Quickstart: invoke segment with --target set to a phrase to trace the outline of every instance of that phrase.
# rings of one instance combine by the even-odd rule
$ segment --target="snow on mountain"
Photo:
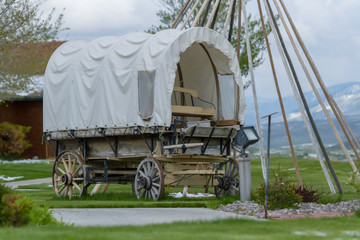
[[[328,88],[329,91],[344,115],[346,120],[356,137],[360,138],[360,83],[351,82],[353,83],[347,83],[335,85]],[[259,98],[259,105],[260,117],[275,112],[280,112],[273,117],[272,131],[271,129],[272,146],[284,146],[288,145],[279,103],[277,99],[267,99]],[[301,144],[310,143],[310,139],[308,135],[297,104],[294,96],[288,96],[283,98],[284,103],[290,130],[294,144]],[[337,141],[334,134],[331,130],[330,126],[322,109],[313,91],[304,93],[313,117],[320,134],[325,144],[336,145]],[[247,113],[245,125],[256,125],[253,102],[252,98],[247,98],[248,111]],[[341,137],[346,143],[346,139],[329,106],[324,95],[321,95],[322,98],[333,119]],[[263,136],[266,137],[267,123],[267,119],[262,119],[262,128]]]
[[[328,88],[329,92],[333,97],[344,115],[360,115],[360,83],[351,82],[353,83],[347,83],[335,85]],[[280,105],[277,99],[270,99],[258,98],[259,106],[260,116],[266,115],[273,112],[279,112],[278,116],[274,118],[274,122],[282,121]],[[294,96],[288,96],[283,98],[286,113],[289,121],[302,121],[302,118],[299,109],[298,105]],[[325,115],[323,112],[322,108],[313,92],[309,91],[304,94],[314,119],[325,119]],[[255,124],[255,116],[252,96],[246,98],[247,102],[248,108],[246,119],[246,124],[251,125]],[[331,109],[326,100],[325,96],[321,94],[321,97],[324,102],[326,107],[333,117]],[[320,88],[319,92],[322,92]]]

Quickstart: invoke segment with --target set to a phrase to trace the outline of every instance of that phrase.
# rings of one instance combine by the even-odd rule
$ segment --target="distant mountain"
[[[346,120],[356,137],[360,139],[360,83],[353,83],[355,82],[336,85],[328,88],[344,115]],[[258,98],[259,106],[260,116],[275,112],[279,112],[274,119],[272,126],[271,137],[271,146],[275,147],[286,146],[288,143],[281,113],[280,106],[277,99],[270,99]],[[309,143],[311,142],[306,130],[305,125],[300,114],[295,97],[292,96],[288,96],[283,98],[293,142],[295,145]],[[315,94],[312,91],[304,93],[316,124],[324,143],[328,145],[333,145],[338,148],[338,143],[332,130],[319,103],[316,98]],[[247,98],[248,111],[246,118],[246,125],[255,125],[255,117],[252,98]],[[332,112],[330,111],[332,117],[338,130],[340,135],[345,143],[348,144],[344,135]],[[267,127],[266,121],[262,120],[262,131],[265,139]],[[326,100],[324,94],[321,99]],[[326,102],[327,109],[331,109],[330,108]]]
[[[352,83],[347,83],[335,85],[328,88],[328,90],[331,94],[337,103],[339,107],[342,111],[344,115],[356,115],[360,114],[360,83],[356,82],[350,82]],[[275,122],[282,121],[280,105],[278,99],[268,99],[259,97],[258,100],[260,116],[266,115],[275,112],[279,112],[278,116],[273,118]],[[294,120],[302,120],[298,106],[298,105],[294,96],[285,96],[283,100],[287,117],[289,121]],[[314,119],[326,119],[321,107],[315,95],[312,91],[309,91],[304,93],[306,99],[309,107],[312,113]],[[246,119],[246,125],[254,125],[256,121],[255,120],[254,105],[252,96],[246,98],[248,109]],[[326,104],[327,108],[330,109],[325,97],[323,94],[320,94],[322,99]],[[321,88],[318,92],[322,93]]]

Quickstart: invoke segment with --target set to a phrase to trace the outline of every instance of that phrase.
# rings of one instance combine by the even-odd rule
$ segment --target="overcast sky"
[[[328,86],[344,82],[360,82],[360,0],[300,0],[284,0],[293,19],[323,77],[324,81]],[[153,25],[160,24],[155,12],[161,8],[158,0],[48,0],[43,6],[44,12],[49,12],[53,6],[59,11],[65,8],[64,13],[65,26],[71,29],[59,36],[61,40],[84,39],[92,39],[103,36],[114,35],[122,35],[130,32],[143,31]],[[276,98],[274,85],[266,53],[264,64],[255,71],[255,77],[258,95],[262,97],[271,98]],[[271,35],[272,46],[282,91],[284,95],[291,95],[291,89],[285,74],[272,36]],[[255,0],[251,0],[248,4],[248,12],[259,17]],[[304,90],[310,90],[309,86],[304,83]],[[299,72],[299,77],[305,82],[303,75]],[[248,89],[245,94],[251,94]]]

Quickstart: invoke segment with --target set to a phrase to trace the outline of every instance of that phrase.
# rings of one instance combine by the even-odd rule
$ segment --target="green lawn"
[[[91,207],[189,207],[215,207],[222,203],[231,202],[239,198],[236,197],[225,199],[206,198],[196,199],[184,198],[180,199],[176,199],[166,196],[160,201],[140,201],[136,199],[131,190],[131,184],[125,185],[112,184],[109,188],[107,194],[97,194],[93,196],[80,197],[74,197],[70,200],[66,198],[59,198],[54,195],[52,188],[49,184],[44,184],[40,185],[26,186],[20,188],[27,189],[38,189],[38,191],[28,191],[20,192],[20,194],[29,195],[37,202],[42,205],[46,205],[53,208],[67,208],[80,207],[84,208]],[[346,162],[332,162],[333,166],[337,174],[345,193],[341,196],[337,195],[331,195],[327,183],[323,174],[318,160],[299,159],[298,162],[303,182],[307,185],[322,192],[323,194],[322,202],[326,203],[342,200],[351,200],[360,198],[360,194],[354,191],[351,186],[346,185],[347,180],[351,173],[351,166]],[[0,164],[0,173],[6,172],[6,176],[13,172],[31,179],[31,176],[42,177],[50,176],[52,171],[52,164],[22,164],[16,165],[4,164]],[[296,183],[296,176],[291,158],[280,158],[274,157],[270,159],[271,163],[270,176],[272,180],[274,174],[280,166],[280,174],[285,177],[291,177]],[[252,187],[254,191],[262,182],[261,169],[260,160],[256,159],[251,162],[252,174]],[[177,188],[167,188],[165,193],[174,192],[179,192],[183,189],[179,187]],[[203,192],[203,188],[190,188],[188,192]],[[208,190],[213,193],[213,188]]]
[[[273,239],[279,240],[284,239],[344,239],[360,239],[360,218],[354,217],[339,217],[341,218],[321,219],[274,220],[266,221],[236,220],[225,220],[210,222],[180,223],[140,226],[102,227],[82,227],[62,226],[56,227],[52,226],[36,227],[8,228],[0,228],[0,240],[47,239],[74,239],[78,240],[85,239],[89,240],[124,239],[128,240],[135,239],[155,239],[159,240],[178,239],[194,239],[198,240],[219,239],[258,239],[262,240]]]
[[[0,175],[4,175],[8,177],[12,177],[23,176],[23,178],[17,179],[15,180],[18,181],[41,178],[51,177],[52,173],[52,169],[53,165],[48,163],[45,160],[43,163],[25,164],[4,164],[0,163]],[[4,183],[7,181],[4,181],[0,180],[0,183]]]

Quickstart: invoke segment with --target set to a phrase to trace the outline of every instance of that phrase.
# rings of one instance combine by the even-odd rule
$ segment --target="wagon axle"
[[[231,179],[229,177],[225,176],[223,177],[219,177],[217,178],[218,182],[219,182],[218,187],[225,190],[229,190],[231,186]]]
[[[64,185],[71,185],[72,181],[72,174],[68,173],[64,173],[66,174],[62,174],[61,179],[61,183]]]
[[[147,177],[141,179],[140,182],[140,187],[142,188],[146,188],[144,189],[150,190],[152,186],[152,181],[150,177],[149,176],[145,176]]]

